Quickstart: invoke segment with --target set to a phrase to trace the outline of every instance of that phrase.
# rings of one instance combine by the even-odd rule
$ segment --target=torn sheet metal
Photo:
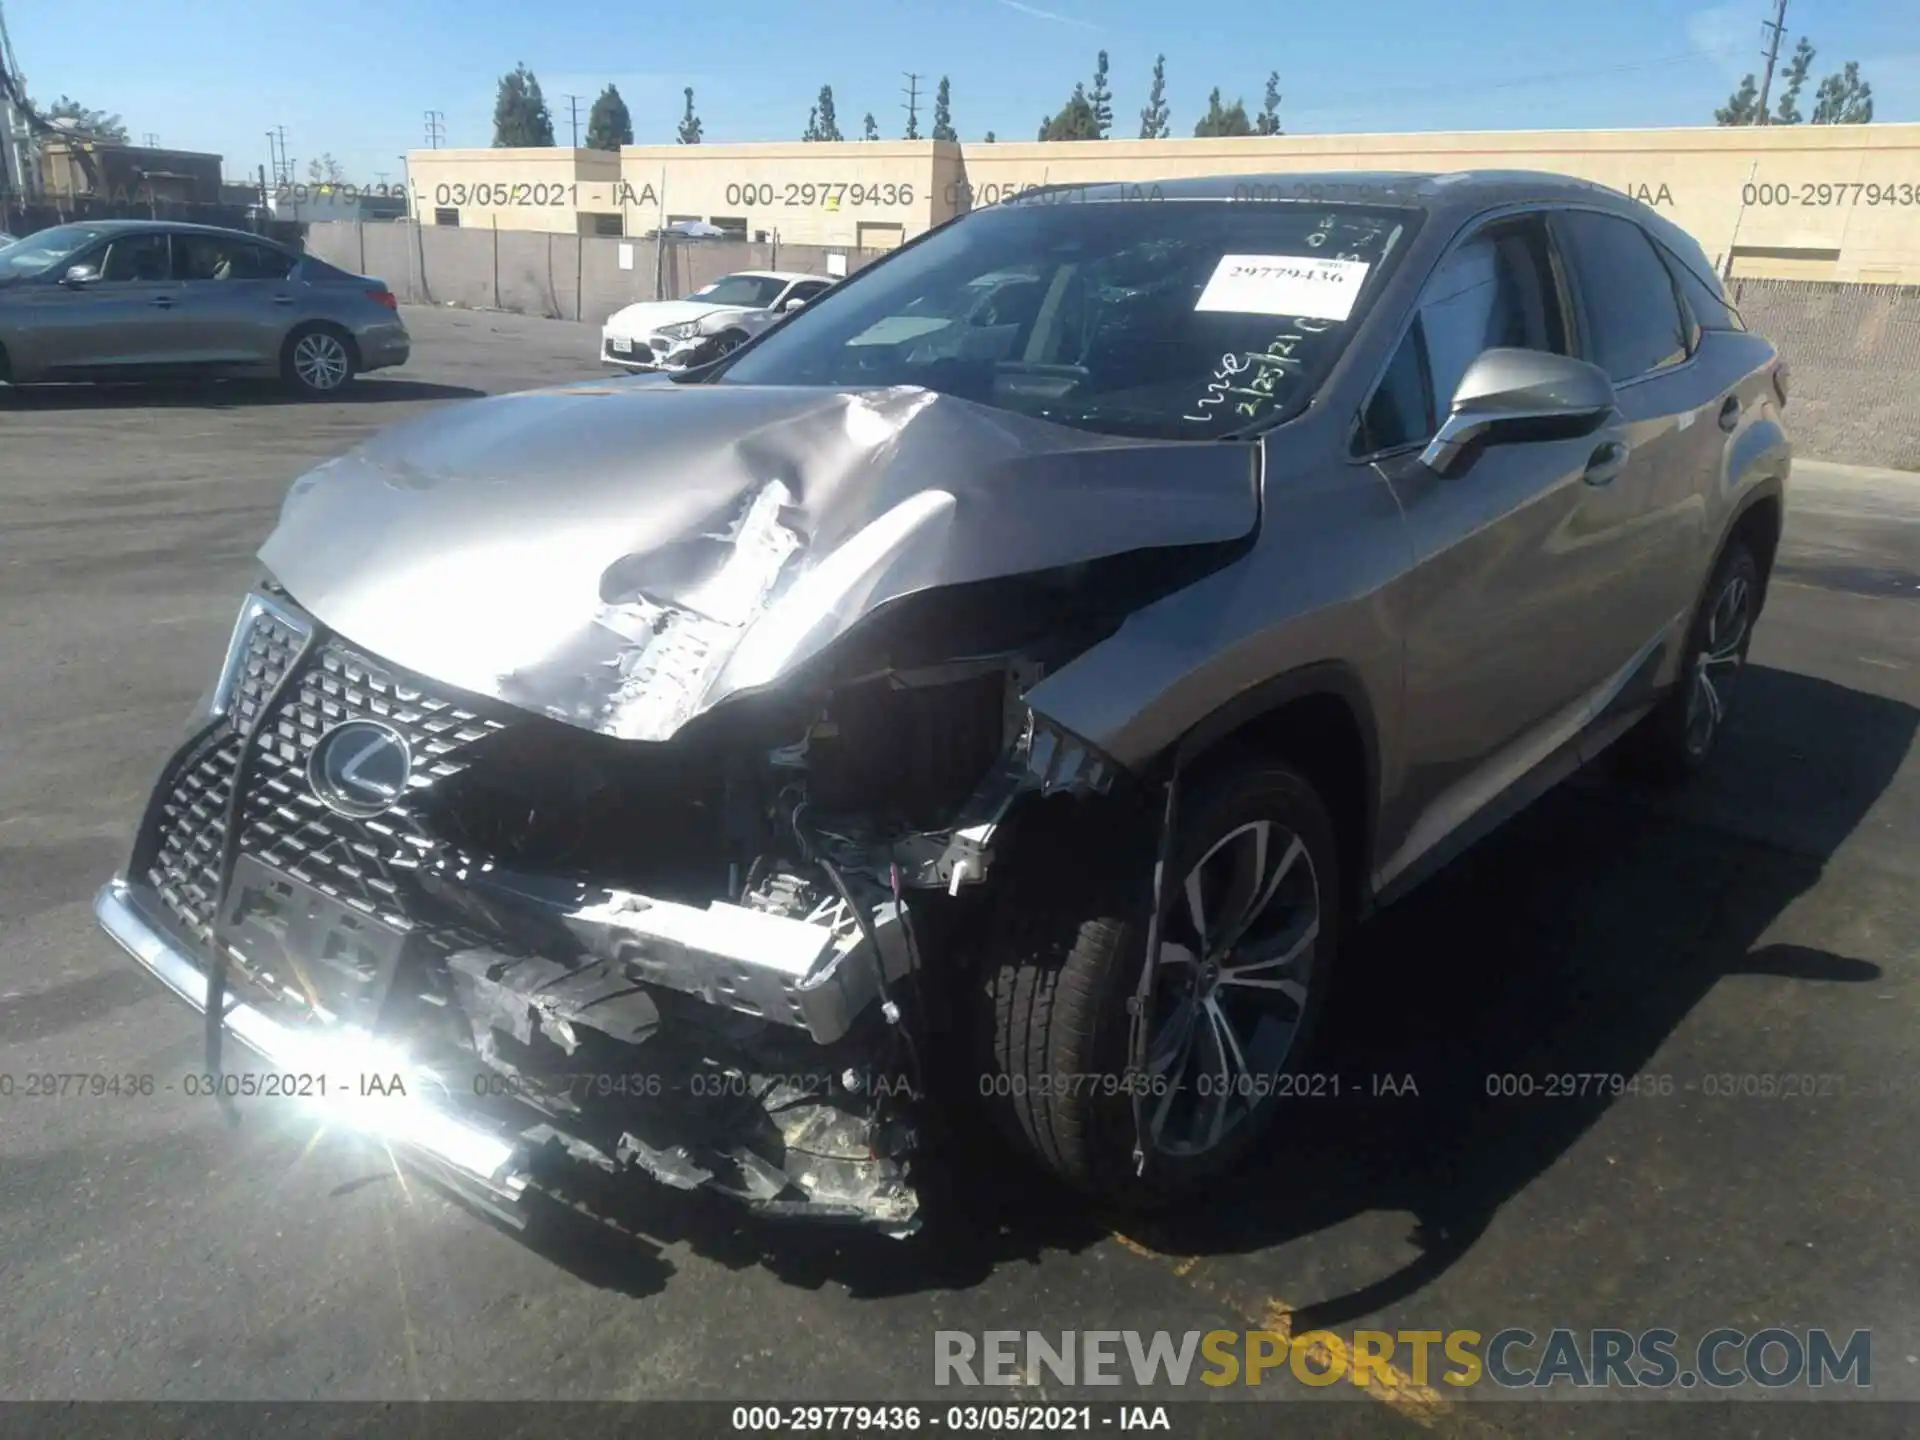
[[[1084,432],[915,388],[846,393],[815,388],[661,384],[587,385],[495,397],[445,409],[384,433],[297,482],[260,558],[301,604],[353,643],[437,681],[620,738],[662,740],[729,695],[774,684],[883,603],[922,590],[1054,568],[1142,549],[1241,540],[1258,525],[1256,457],[1252,445],[1127,440]]]

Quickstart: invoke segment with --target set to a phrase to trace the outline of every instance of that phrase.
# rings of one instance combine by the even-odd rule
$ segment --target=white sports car
[[[817,296],[835,282],[829,278],[796,272],[740,272],[722,277],[679,301],[638,302],[615,313],[602,328],[601,356],[607,363],[638,371],[683,369],[693,351],[699,351],[703,360],[723,354],[756,335],[793,308]]]

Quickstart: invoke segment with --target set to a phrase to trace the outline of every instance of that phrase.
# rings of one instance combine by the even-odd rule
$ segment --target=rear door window
[[[1568,210],[1555,216],[1555,232],[1572,272],[1580,303],[1584,357],[1603,369],[1617,385],[1683,361],[1689,353],[1688,332],[1671,275],[1646,232],[1627,219],[1591,211]]]
[[[284,253],[243,238],[212,235],[182,234],[174,236],[175,278],[197,282],[215,282],[281,279],[291,270],[292,258]]]

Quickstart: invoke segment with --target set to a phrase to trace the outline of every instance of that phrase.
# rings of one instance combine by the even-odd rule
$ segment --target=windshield
[[[1416,214],[1404,210],[1222,202],[1015,204],[978,212],[837,287],[713,376],[714,383],[881,387],[913,385],[1093,431],[1150,438],[1213,438],[1269,421],[1311,396],[1346,343]]]
[[[789,282],[781,278],[747,275],[729,275],[693,293],[687,299],[709,304],[761,308],[770,307]]]
[[[70,224],[48,228],[18,240],[0,249],[0,279],[22,278],[45,273],[108,232],[105,227],[82,224]]]

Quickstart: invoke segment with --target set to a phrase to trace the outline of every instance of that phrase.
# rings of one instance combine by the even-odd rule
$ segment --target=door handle
[[[1585,483],[1597,487],[1609,484],[1618,477],[1624,468],[1630,452],[1626,442],[1613,440],[1596,447],[1589,459],[1584,476]]]
[[[171,296],[156,296],[149,302],[152,306],[158,308],[171,308],[175,302]]]
[[[287,295],[277,295],[271,298],[274,305],[286,306],[294,304],[294,297]]]
[[[1742,412],[1741,402],[1736,395],[1729,395],[1723,403],[1718,416],[1718,424],[1723,431],[1731,433],[1737,426]]]

